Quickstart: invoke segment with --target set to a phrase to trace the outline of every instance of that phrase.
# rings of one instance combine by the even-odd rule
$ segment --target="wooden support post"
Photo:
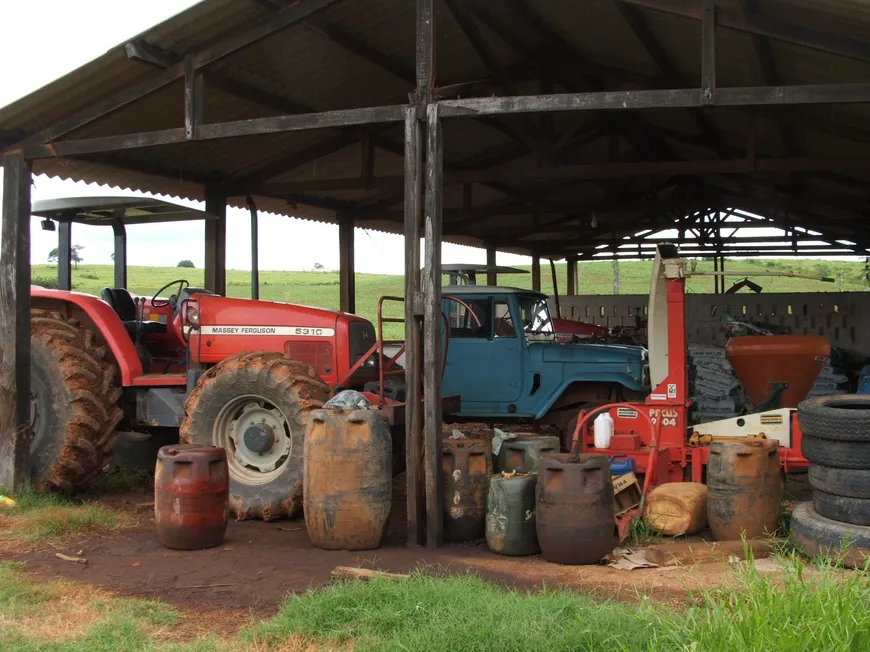
[[[405,197],[404,212],[405,262],[405,335],[406,421],[405,425],[406,463],[407,539],[409,545],[423,545],[425,541],[425,511],[422,433],[423,414],[422,409],[422,306],[417,306],[420,293],[420,243],[423,188],[423,172],[422,157],[424,149],[422,124],[418,121],[416,107],[407,108],[405,124]]]
[[[496,267],[496,258],[497,252],[494,245],[487,245],[486,250],[486,265],[489,267]],[[487,271],[487,285],[492,286],[496,286],[498,283],[498,276],[496,272],[492,271]]]
[[[619,258],[615,256],[612,263],[613,271],[613,295],[618,296],[620,292],[620,281]]]
[[[58,219],[58,255],[57,259],[58,269],[57,277],[58,289],[68,291],[72,289],[71,273],[72,269],[72,262],[71,221],[67,219]]]
[[[561,304],[559,294],[557,272],[555,262],[551,257],[550,262],[551,273],[552,277],[553,293],[556,311],[556,318],[562,319]]]
[[[427,136],[425,192],[424,231],[425,237],[422,287],[424,308],[424,346],[423,381],[425,458],[426,511],[427,520],[426,543],[429,548],[439,547],[443,540],[443,485],[441,475],[442,417],[441,402],[442,335],[441,278],[442,208],[443,176],[443,148],[442,127],[438,104],[430,104],[427,108]]]
[[[226,296],[226,195],[221,187],[213,185],[208,185],[205,190],[206,211],[215,217],[205,220],[205,263],[204,268],[205,288],[222,296]]]
[[[716,82],[715,43],[715,28],[716,16],[714,0],[701,0],[703,4],[702,19],[702,92],[701,99],[703,104],[711,105],[715,102]]]
[[[540,255],[534,254],[532,258],[532,289],[541,292],[541,260]]]
[[[250,212],[251,228],[251,298],[255,300],[259,300],[259,265],[258,210],[254,199],[250,195],[245,199]]]
[[[714,294],[720,294],[720,278],[718,275],[714,275]],[[713,266],[713,271],[715,272],[719,271],[718,264],[718,255],[714,255],[713,262],[714,268]]]
[[[15,491],[25,486],[29,481],[31,431],[30,370],[30,234],[32,173],[30,165],[20,151],[6,153],[3,159],[2,240],[0,244],[0,483],[7,491]]]
[[[339,219],[340,288],[340,309],[345,312],[353,314],[355,310],[355,262],[354,237],[355,219],[351,216],[341,215]]]
[[[185,58],[184,67],[184,97],[185,119],[185,138],[192,141],[196,138],[198,126],[203,122],[203,76],[197,69],[193,55],[189,55]]]
[[[120,220],[113,220],[112,225],[114,237],[114,288],[127,288],[127,246],[126,231],[124,223]]]
[[[573,256],[566,257],[567,271],[567,286],[566,295],[571,296],[575,295],[577,291],[577,281],[576,277],[577,271],[577,259]]]

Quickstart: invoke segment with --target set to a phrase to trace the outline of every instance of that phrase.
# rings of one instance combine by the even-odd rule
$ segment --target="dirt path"
[[[26,571],[47,580],[57,577],[84,582],[124,595],[162,599],[179,606],[238,612],[251,610],[260,616],[275,613],[287,592],[302,592],[328,583],[330,571],[336,566],[361,566],[404,573],[425,564],[433,572],[460,573],[471,570],[487,578],[514,587],[561,586],[623,600],[635,600],[641,593],[668,603],[689,601],[691,591],[732,582],[731,571],[723,564],[706,564],[688,568],[621,571],[604,566],[562,566],[544,561],[541,557],[510,558],[493,555],[483,542],[445,547],[434,551],[404,545],[403,504],[397,502],[383,548],[363,552],[327,551],[310,547],[302,520],[267,523],[251,521],[230,523],[225,542],[217,548],[200,551],[173,551],[160,546],[153,528],[153,519],[148,513],[140,514],[140,526],[113,535],[74,539],[61,548],[47,546],[28,552],[0,552],[0,559],[26,562]],[[74,554],[80,551],[89,561],[85,566],[56,558],[57,551]],[[114,498],[111,503],[131,507],[132,503]]]

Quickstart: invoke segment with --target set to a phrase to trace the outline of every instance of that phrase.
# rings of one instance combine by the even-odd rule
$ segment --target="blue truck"
[[[566,344],[557,342],[546,295],[539,292],[509,287],[474,285],[451,285],[443,289],[442,309],[449,322],[450,334],[443,384],[443,395],[461,395],[461,410],[450,418],[490,422],[524,421],[555,426],[563,431],[563,444],[567,444],[579,409],[586,405],[643,399],[649,392],[649,368],[647,351],[644,347],[606,344]]]

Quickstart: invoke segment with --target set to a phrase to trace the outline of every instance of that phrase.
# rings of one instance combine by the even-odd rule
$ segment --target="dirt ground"
[[[276,612],[287,592],[302,592],[328,583],[331,570],[337,566],[357,566],[403,573],[424,566],[434,573],[462,573],[471,570],[491,580],[519,588],[559,586],[621,600],[635,600],[644,594],[663,602],[678,604],[692,600],[692,591],[732,582],[732,573],[725,563],[702,564],[691,567],[642,569],[623,571],[604,566],[563,566],[547,562],[539,556],[516,558],[501,557],[490,552],[483,541],[430,550],[405,545],[404,503],[399,491],[382,548],[359,552],[319,550],[310,546],[302,519],[267,523],[255,521],[230,522],[224,543],[216,548],[199,551],[174,551],[162,547],[157,538],[151,512],[141,506],[151,498],[144,492],[108,497],[104,502],[114,507],[137,513],[138,526],[117,533],[73,539],[60,547],[47,545],[27,551],[0,550],[0,559],[26,562],[25,570],[43,580],[59,578],[85,582],[120,595],[161,599],[179,606],[219,611],[246,621],[252,613],[264,617]],[[84,565],[58,559],[56,552],[85,557],[89,562]]]

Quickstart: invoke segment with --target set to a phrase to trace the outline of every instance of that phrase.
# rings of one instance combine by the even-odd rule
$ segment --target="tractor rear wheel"
[[[329,397],[330,389],[310,366],[292,360],[280,352],[254,351],[231,356],[204,373],[185,403],[186,417],[180,429],[181,442],[226,448],[230,475],[230,510],[238,520],[258,518],[268,521],[297,515],[302,507],[304,437],[309,413],[321,407]]]
[[[110,460],[116,436],[115,429],[123,414],[119,405],[122,392],[116,381],[117,371],[114,365],[106,360],[106,347],[96,345],[93,332],[59,313],[33,309],[31,313],[31,423],[33,434],[31,445],[31,469],[33,485],[39,491],[58,491],[70,494],[86,489],[101,472]]]

